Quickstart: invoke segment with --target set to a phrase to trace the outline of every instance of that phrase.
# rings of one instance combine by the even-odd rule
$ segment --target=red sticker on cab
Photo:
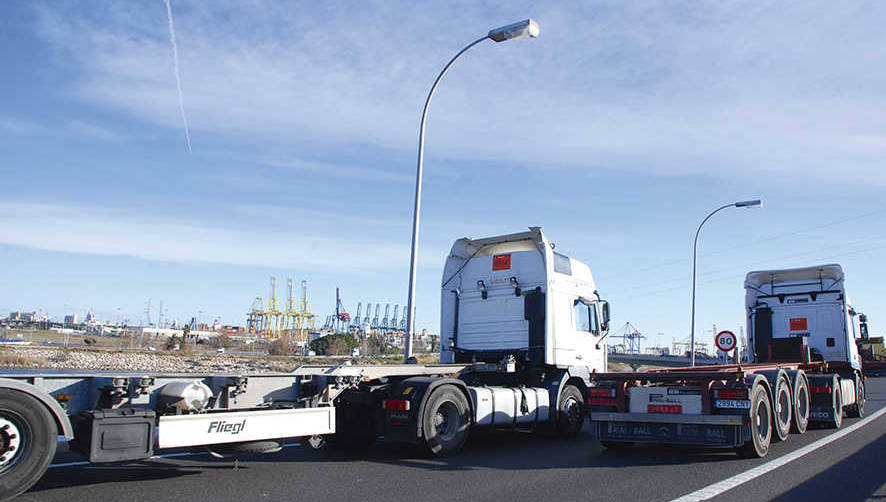
[[[492,264],[492,271],[509,270],[511,265],[511,254],[499,254],[493,256]]]

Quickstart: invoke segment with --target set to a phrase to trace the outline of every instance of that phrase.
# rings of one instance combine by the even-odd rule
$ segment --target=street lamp
[[[724,205],[711,212],[703,219],[696,232],[693,246],[692,269],[692,289],[691,312],[691,326],[690,349],[690,365],[694,368],[696,359],[695,348],[695,307],[696,285],[696,270],[697,242],[702,227],[713,215],[722,210],[731,207],[758,208],[762,207],[762,201],[758,199],[754,200],[741,201]]]
[[[407,323],[406,338],[404,346],[405,359],[409,359],[412,355],[412,336],[414,329],[414,310],[415,282],[417,270],[417,257],[419,230],[424,144],[427,115],[431,101],[439,83],[448,70],[459,57],[474,46],[488,39],[498,42],[538,37],[539,28],[536,22],[530,18],[520,22],[500,27],[489,31],[488,34],[472,42],[457,53],[444,67],[435,80],[428,94],[421,117],[414,205],[410,267],[409,286],[407,308]]]

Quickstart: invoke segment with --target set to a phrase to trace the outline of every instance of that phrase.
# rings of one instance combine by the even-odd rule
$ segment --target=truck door
[[[585,366],[602,369],[602,350],[595,350],[595,345],[600,334],[600,326],[597,307],[595,303],[580,297],[562,295],[559,299],[565,305],[561,312],[568,313],[564,317],[569,320],[569,325],[560,324],[564,329],[557,333],[556,346],[556,366]]]

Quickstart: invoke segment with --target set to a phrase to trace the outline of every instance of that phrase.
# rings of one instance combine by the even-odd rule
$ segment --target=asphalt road
[[[259,456],[237,462],[213,459],[207,455],[188,455],[136,463],[53,467],[33,489],[19,498],[23,501],[70,501],[89,500],[140,501],[236,501],[262,500],[475,501],[532,500],[669,501],[763,465],[836,432],[828,429],[812,429],[802,436],[791,435],[786,442],[773,444],[767,459],[739,460],[733,453],[710,449],[665,447],[639,448],[616,452],[608,451],[593,441],[586,428],[577,440],[554,440],[528,433],[508,432],[483,434],[470,439],[463,452],[451,459],[433,459],[417,448],[380,444],[365,452],[314,451],[293,444],[278,453]],[[886,416],[881,416],[852,432],[789,463],[718,495],[715,500],[781,500],[828,501],[881,500],[886,496],[886,471],[882,460],[886,450]],[[868,379],[867,415],[886,406],[886,378]],[[70,454],[59,454],[55,463],[70,462]],[[845,419],[843,428],[856,424],[859,419]]]

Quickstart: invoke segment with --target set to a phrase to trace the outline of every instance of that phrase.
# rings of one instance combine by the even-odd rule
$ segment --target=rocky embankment
[[[101,350],[86,350],[21,346],[17,347],[4,347],[0,352],[0,369],[41,369],[93,371],[155,372],[174,373],[268,373],[289,371],[297,365],[292,359],[255,357],[220,354],[159,353],[135,351]]]

